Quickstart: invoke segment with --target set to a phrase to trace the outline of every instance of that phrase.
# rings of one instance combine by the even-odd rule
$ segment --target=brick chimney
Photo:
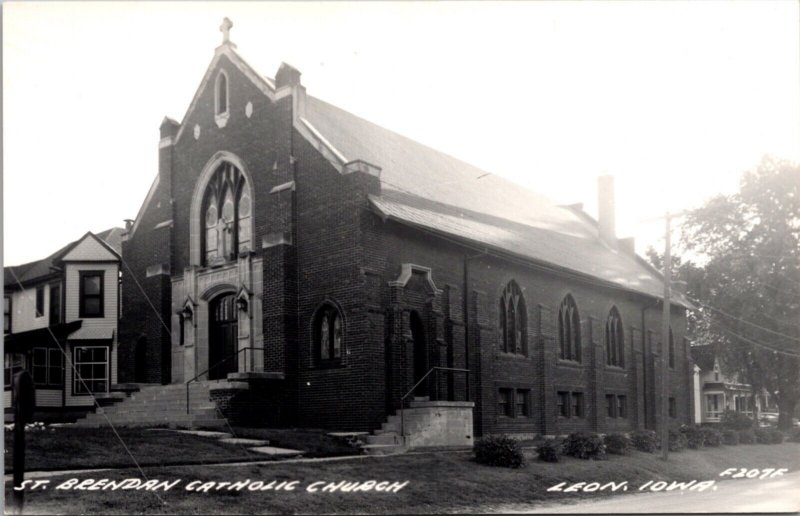
[[[614,185],[614,178],[610,175],[598,176],[598,225],[600,237],[609,245],[616,247],[617,243],[615,224],[615,208]]]
[[[275,81],[276,89],[279,89],[285,86],[298,86],[301,84],[300,80],[301,74],[298,70],[284,62],[280,66],[275,77]]]

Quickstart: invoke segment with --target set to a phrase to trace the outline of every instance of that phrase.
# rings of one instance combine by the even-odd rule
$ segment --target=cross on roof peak
[[[233,24],[229,18],[225,17],[219,29],[223,34],[223,44],[230,43],[230,31],[233,26]]]

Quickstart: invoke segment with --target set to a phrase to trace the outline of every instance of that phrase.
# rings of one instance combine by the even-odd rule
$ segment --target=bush
[[[715,428],[706,426],[699,429],[703,437],[703,446],[717,447],[722,444],[722,432]]]
[[[477,462],[491,466],[495,466],[517,468],[524,466],[524,456],[519,445],[518,441],[505,435],[489,435],[480,439],[475,443],[474,448]]]
[[[677,452],[682,450],[686,448],[688,444],[688,440],[686,435],[683,432],[674,430],[669,430],[669,451]]]
[[[605,436],[603,442],[608,453],[622,455],[627,454],[631,448],[631,441],[625,434],[619,433],[613,433]]]
[[[582,459],[600,459],[605,457],[605,446],[602,440],[597,434],[591,433],[576,432],[569,435],[563,442],[563,454],[573,456]]]
[[[721,415],[720,423],[723,427],[735,430],[745,430],[754,428],[754,423],[753,419],[746,415],[732,410],[727,410]]]
[[[728,445],[739,445],[739,433],[735,430],[728,428],[722,430],[722,440],[723,444]]]
[[[537,447],[538,456],[539,460],[546,462],[558,462],[561,451],[561,443],[553,439],[549,439]]]
[[[756,433],[752,430],[738,430],[739,444],[754,444],[756,441]]]
[[[686,426],[681,428],[680,433],[686,437],[686,445],[691,449],[698,449],[703,447],[705,442],[705,436],[704,432],[700,427],[692,426]]]
[[[658,442],[656,432],[652,430],[640,430],[635,432],[631,436],[631,441],[633,445],[637,450],[649,453],[655,452],[658,448]]]
[[[760,444],[781,444],[784,439],[783,433],[776,429],[757,429],[755,433],[756,442]]]
[[[800,428],[795,428],[787,439],[791,442],[800,443]]]

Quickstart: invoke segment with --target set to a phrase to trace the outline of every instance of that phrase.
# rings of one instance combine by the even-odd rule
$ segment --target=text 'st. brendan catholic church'
[[[685,335],[687,301],[678,295],[672,306],[672,338],[663,346],[659,341],[662,277],[634,252],[632,240],[615,237],[612,178],[601,178],[598,222],[585,214],[580,206],[557,206],[542,196],[353,115],[306,93],[299,70],[282,63],[273,79],[263,76],[242,59],[228,36],[232,24],[225,19],[222,39],[181,123],[165,117],[161,125],[158,174],[123,239],[122,315],[119,326],[119,382],[203,385],[203,403],[212,402],[231,421],[246,424],[309,426],[352,431],[393,429],[401,405],[406,407],[403,433],[418,434],[417,444],[464,441],[489,433],[556,435],[579,430],[604,432],[660,426],[661,360],[668,360],[670,425],[691,421],[691,367]]]

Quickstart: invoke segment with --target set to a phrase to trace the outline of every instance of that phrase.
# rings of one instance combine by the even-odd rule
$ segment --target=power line
[[[721,329],[725,332],[737,338],[756,346],[770,351],[776,353],[797,358],[800,358],[800,353],[795,353],[787,351],[776,349],[761,343],[752,340],[722,326]]]
[[[759,329],[776,335],[788,339],[800,342],[800,338],[795,337],[772,330],[751,322],[742,319],[705,303],[687,294],[684,294],[688,299],[700,305],[710,309],[727,317]]]

